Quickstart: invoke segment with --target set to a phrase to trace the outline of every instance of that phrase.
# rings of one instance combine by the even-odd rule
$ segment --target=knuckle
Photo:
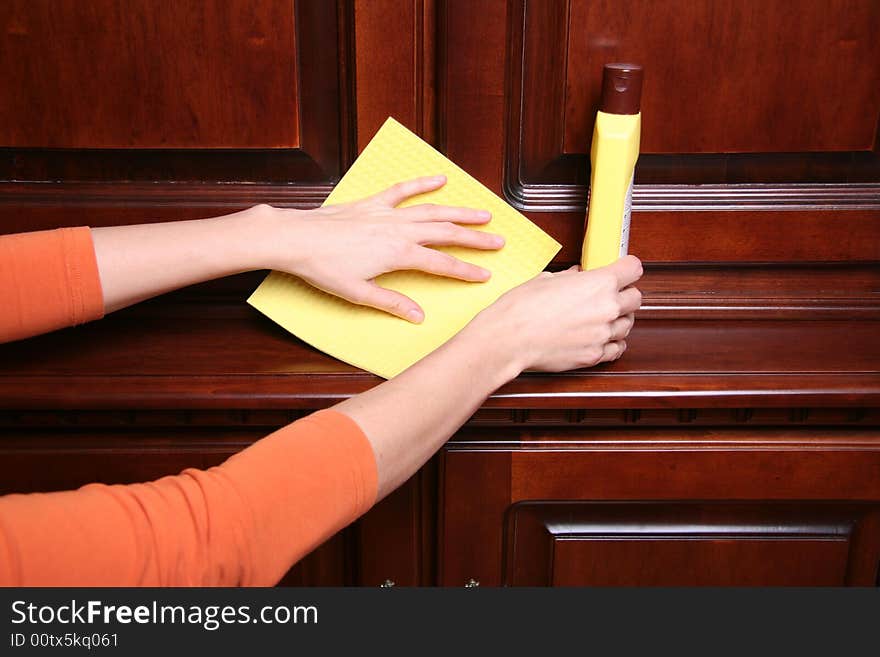
[[[586,363],[591,366],[597,364],[601,359],[603,354],[603,350],[597,346],[591,346],[585,351],[584,356]]]
[[[397,240],[393,240],[389,245],[392,258],[395,264],[400,264],[403,262],[412,260],[418,256],[417,247],[412,243],[406,240],[401,239]]]
[[[411,183],[407,181],[396,183],[390,187],[388,191],[393,198],[398,202],[413,194]]]
[[[474,265],[470,264],[451,256],[444,254],[444,259],[447,266],[457,275],[470,277],[476,273],[477,269]]]
[[[443,235],[451,238],[456,237],[460,235],[461,231],[460,227],[453,223],[448,221],[440,222],[440,229]]]
[[[629,257],[633,263],[637,276],[641,277],[643,275],[644,271],[643,263],[641,261],[638,257],[631,255]]]
[[[600,319],[607,322],[612,322],[620,316],[621,307],[619,301],[613,298],[609,298],[600,305],[599,315]]]
[[[402,299],[395,296],[387,300],[386,304],[386,308],[396,313],[403,313],[406,306],[406,302]]]
[[[641,291],[637,288],[633,288],[636,305],[636,307],[641,307],[641,306],[643,299],[643,295]]]
[[[368,299],[368,295],[363,289],[358,289],[353,291],[347,295],[348,300],[355,304],[362,305],[366,303]]]

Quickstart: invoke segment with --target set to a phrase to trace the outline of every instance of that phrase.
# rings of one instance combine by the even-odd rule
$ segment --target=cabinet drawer
[[[504,582],[511,585],[552,586],[842,586],[848,584],[872,585],[877,581],[878,540],[865,528],[876,524],[880,505],[802,502],[706,503],[605,503],[527,502],[514,505],[505,516],[503,554]],[[852,557],[864,553],[871,555],[867,561]]]
[[[767,432],[750,436],[742,431],[710,430],[705,435],[652,432],[650,437],[633,431],[561,432],[495,442],[452,441],[442,453],[439,567],[441,585],[462,586],[472,581],[485,585],[732,585],[876,585],[880,560],[880,438],[870,432],[829,431]]]

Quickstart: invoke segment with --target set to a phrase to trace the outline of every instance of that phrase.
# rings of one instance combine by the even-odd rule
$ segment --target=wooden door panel
[[[850,260],[876,262],[880,255],[880,157],[876,132],[880,115],[880,8],[870,1],[818,0],[794,4],[778,1],[710,2],[512,0],[507,6],[507,48],[503,59],[481,54],[483,78],[505,75],[504,144],[496,156],[494,127],[483,121],[481,137],[460,138],[469,130],[475,93],[485,108],[497,101],[489,81],[469,82],[474,53],[456,51],[448,58],[449,124],[445,132],[452,152],[477,161],[468,164],[490,176],[489,185],[500,176],[505,196],[564,245],[556,259],[563,265],[578,259],[590,176],[589,151],[603,63],[623,59],[644,63],[642,153],[636,168],[630,250],[644,261],[683,264],[710,262],[758,265],[791,261],[834,263]],[[490,10],[453,2],[455,26],[468,22],[470,32],[483,31],[485,44],[493,44],[499,28],[482,17]],[[488,152],[478,156],[467,155],[468,145],[477,142]],[[469,93],[459,103],[462,87]]]
[[[523,185],[580,185],[588,182],[588,158],[604,63],[626,59],[646,66],[642,106],[642,142],[636,184],[878,182],[877,127],[880,116],[880,47],[875,35],[880,28],[880,8],[871,1],[820,0],[794,5],[783,0],[732,2],[709,1],[660,3],[643,0],[620,2],[534,2],[513,2],[510,25],[512,58],[508,70],[511,99],[507,176]],[[564,189],[533,189],[535,207],[563,201]]]
[[[877,576],[878,540],[858,535],[863,525],[875,523],[880,512],[877,505],[826,504],[805,502],[789,504],[669,503],[592,503],[530,502],[516,505],[507,515],[505,552],[505,583],[515,585],[594,586],[837,586],[848,584],[874,585]],[[852,561],[850,555],[866,551],[871,553],[867,569]]]
[[[155,220],[163,218],[160,210],[181,183],[205,185],[199,191],[218,197],[238,196],[243,204],[256,194],[264,202],[278,202],[269,197],[282,192],[291,204],[312,206],[323,199],[350,163],[354,146],[354,73],[349,61],[354,36],[350,3],[280,0],[155,3],[147,0],[80,2],[73,0],[14,1],[0,6],[0,54],[6,74],[0,84],[0,180],[16,191],[20,182],[44,183],[30,192],[35,199],[45,201],[48,194],[73,204],[82,196],[126,206],[151,204]],[[211,186],[204,183],[264,183],[268,186]],[[32,210],[27,203],[14,211],[26,215]],[[146,182],[150,186],[131,189],[131,182]],[[82,190],[82,183],[100,184]],[[283,183],[282,190],[267,185]]]
[[[187,0],[161,4],[147,0],[89,0],[14,0],[0,5],[0,24],[4,33],[0,48],[5,73],[0,91],[0,145],[14,147],[81,148],[292,148],[299,147],[298,70],[294,3],[290,0],[211,2]]]
[[[551,427],[466,434],[449,444],[442,454],[440,555],[440,583],[458,587],[472,579],[484,585],[519,584],[542,585],[875,585],[880,558],[880,451],[876,433],[802,427],[797,434],[759,427],[744,431],[720,428],[639,430],[620,428],[579,430]]]
[[[866,151],[873,149],[880,106],[880,43],[876,31],[880,21],[880,5],[871,0],[834,0],[792,3],[786,0],[572,0],[569,11],[566,67],[564,153],[587,153],[601,89],[601,70],[603,63],[622,60],[645,63],[647,70],[643,92],[642,153],[700,153]]]

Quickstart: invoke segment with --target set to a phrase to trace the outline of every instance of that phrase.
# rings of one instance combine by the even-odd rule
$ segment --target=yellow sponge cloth
[[[414,324],[374,309],[356,305],[316,289],[292,275],[273,271],[247,300],[251,305],[301,339],[332,356],[386,378],[393,377],[447,341],[503,293],[539,274],[561,248],[560,244],[428,144],[393,119],[389,117],[327,199],[325,205],[345,203],[373,195],[398,182],[421,176],[445,175],[448,183],[440,189],[409,199],[400,207],[423,203],[471,207],[491,211],[493,220],[479,229],[503,235],[507,244],[497,252],[451,247],[436,247],[461,259],[491,270],[491,280],[481,283],[465,282],[413,271],[394,272],[377,277],[376,283],[411,297],[426,311],[423,324]]]

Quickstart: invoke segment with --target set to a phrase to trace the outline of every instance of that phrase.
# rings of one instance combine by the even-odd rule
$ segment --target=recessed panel
[[[52,148],[293,148],[299,145],[294,0],[233,0],[215,3],[192,0],[169,2],[98,0],[81,1],[14,0],[0,3],[0,57],[4,72],[0,86],[0,146]]]
[[[872,0],[826,0],[811,3],[773,0],[571,0],[569,13],[566,75],[564,152],[588,153],[601,86],[602,64],[617,61],[632,61],[644,64],[642,153],[697,153],[863,151],[874,149],[880,103],[880,4]]]

